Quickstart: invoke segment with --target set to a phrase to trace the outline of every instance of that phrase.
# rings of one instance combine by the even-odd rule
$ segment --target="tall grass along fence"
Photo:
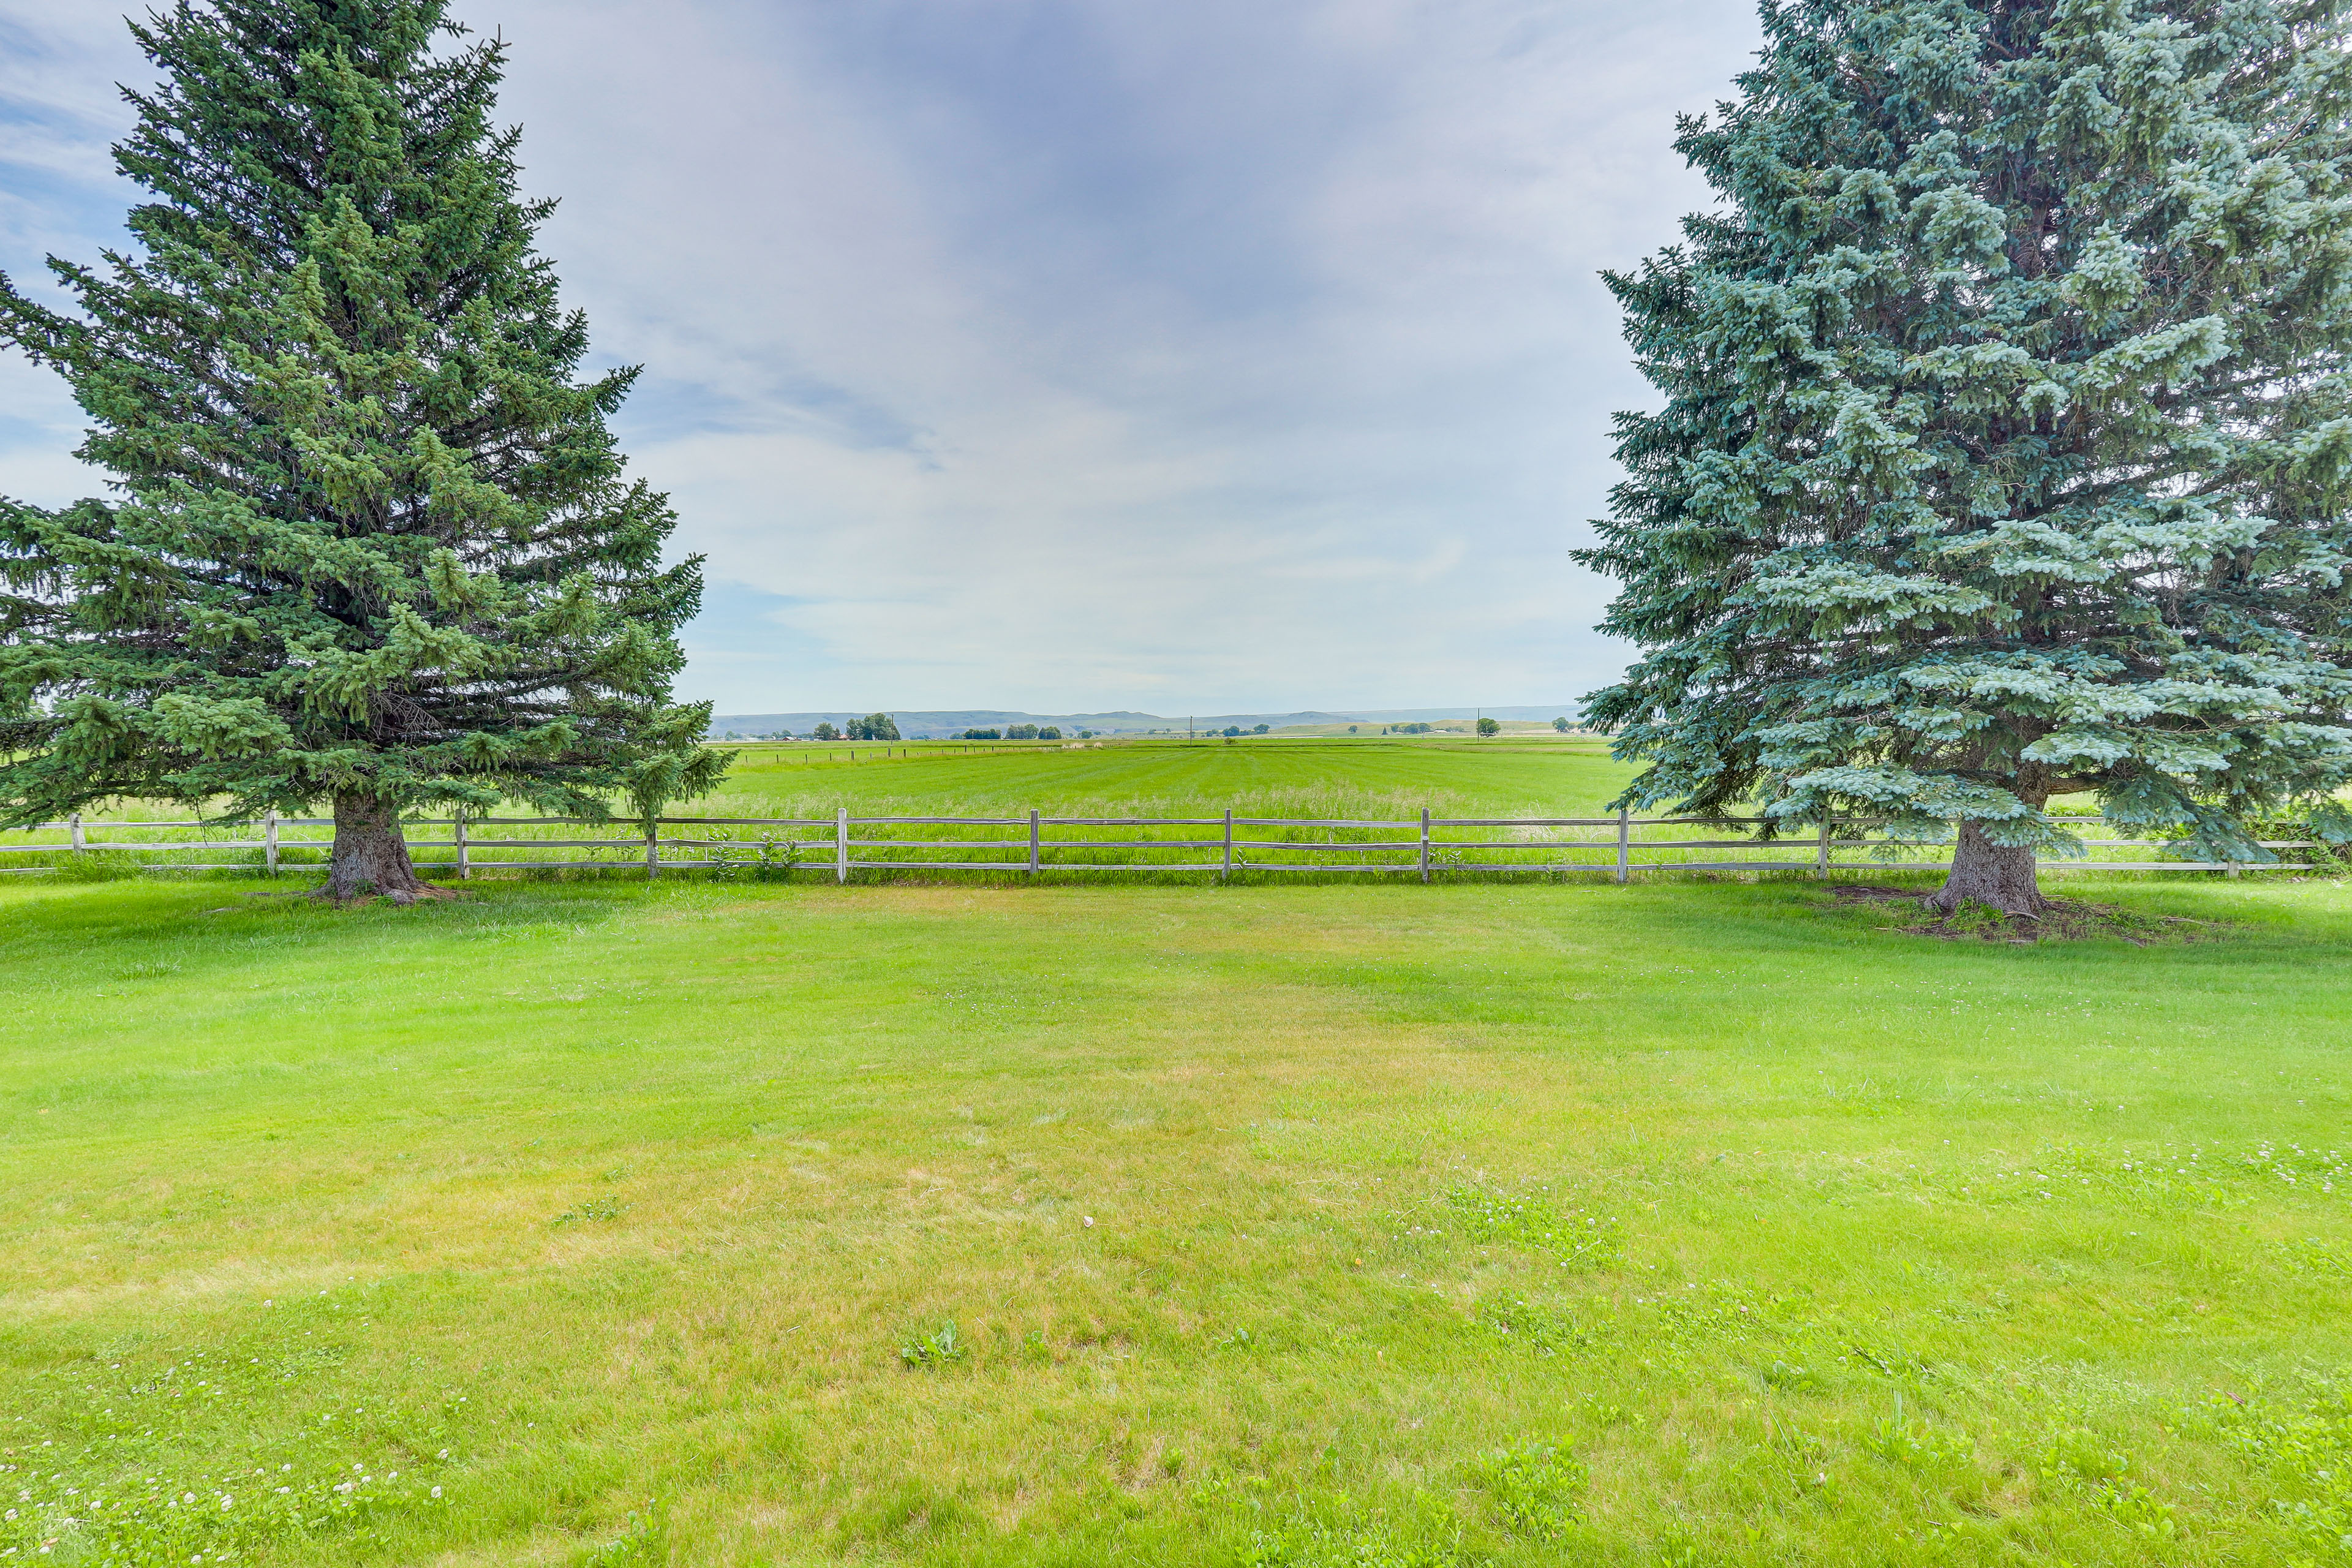
[[[1222,816],[1182,817],[1044,816],[852,816],[845,809],[828,818],[663,817],[651,824],[546,817],[411,821],[409,831],[444,830],[446,836],[408,840],[423,873],[464,878],[578,872],[698,873],[728,880],[829,875],[844,884],[862,873],[989,873],[1026,878],[1134,874],[1182,877],[1317,873],[1417,876],[1423,881],[1462,874],[1630,878],[1647,873],[1806,873],[1824,879],[1852,871],[1940,868],[1949,861],[1938,847],[1893,843],[1870,820],[1834,820],[1800,837],[1767,837],[1760,817],[1471,817],[1387,821]],[[26,828],[24,841],[0,845],[0,871],[90,879],[152,873],[278,875],[323,865],[331,844],[331,819],[269,817],[236,827],[193,821],[69,821]],[[2174,858],[2161,840],[2091,838],[2084,858],[2043,859],[2044,871],[2226,872],[2292,869],[2336,860],[2336,851],[2315,838],[2267,839],[2278,863],[2233,864]]]

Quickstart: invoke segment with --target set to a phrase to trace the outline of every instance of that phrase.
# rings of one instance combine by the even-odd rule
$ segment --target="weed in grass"
[[[609,1199],[593,1198],[583,1202],[557,1215],[550,1224],[559,1226],[572,1224],[611,1221],[618,1217],[625,1206]]]
[[[1830,1385],[1821,1375],[1803,1365],[1775,1360],[1759,1374],[1766,1385],[1784,1394],[1816,1395],[1827,1393]]]
[[[2130,1477],[2131,1458],[2108,1447],[2097,1435],[2081,1428],[2072,1428],[2052,1435],[2034,1461],[2033,1470],[2046,1487],[2062,1496],[2086,1500],[2134,1533],[2151,1540],[2168,1540],[2178,1534],[2174,1506],[2158,1499],[2147,1487]]]
[[[341,1317],[331,1301],[207,1351],[179,1350],[160,1363],[131,1340],[103,1347],[104,1361],[65,1365],[23,1394],[41,1394],[0,1428],[0,1562],[50,1561],[140,1568],[259,1560],[304,1548],[355,1558],[384,1552],[393,1542],[435,1528],[456,1479],[449,1447],[464,1399],[453,1395],[436,1411],[415,1411],[379,1393],[351,1405],[347,1388],[320,1389],[336,1402],[321,1410],[302,1385],[339,1366],[342,1358],[325,1346],[288,1344],[283,1336],[309,1337]]]
[[[1521,1348],[1545,1355],[1596,1349],[1612,1339],[1613,1322],[1580,1321],[1565,1307],[1535,1305],[1516,1297],[1482,1304],[1477,1318],[1490,1331]]]
[[[950,1320],[929,1331],[916,1331],[901,1342],[898,1352],[902,1363],[909,1369],[938,1369],[965,1360],[969,1349],[960,1336],[957,1324]]]
[[[2273,1254],[2285,1270],[2293,1274],[2334,1279],[2352,1279],[2352,1256],[2318,1238],[2307,1237],[2274,1244]]]
[[[1779,1304],[1736,1282],[1718,1280],[1703,1285],[1690,1281],[1682,1291],[1669,1291],[1655,1297],[1635,1297],[1636,1305],[1647,1309],[1650,1319],[1648,1336],[1682,1347],[1744,1339],[1767,1329],[1769,1310]]]
[[[1643,1426],[1643,1418],[1638,1412],[1588,1394],[1580,1401],[1580,1407],[1586,1422],[1597,1430],[1604,1430],[1622,1426]]]
[[[581,1568],[611,1568],[614,1565],[657,1563],[667,1559],[665,1533],[656,1519],[633,1513],[627,1516],[622,1533],[591,1547],[577,1560]]]
[[[1502,1526],[1513,1534],[1547,1542],[1556,1541],[1581,1518],[1580,1495],[1590,1479],[1589,1470],[1554,1444],[1524,1441],[1484,1455],[1470,1468]]]
[[[1870,1432],[1860,1438],[1860,1447],[1890,1464],[1924,1471],[1960,1469],[1973,1463],[1975,1442],[1964,1433],[1928,1427],[1906,1417],[1898,1394],[1893,1416],[1875,1421]]]
[[[2352,1385],[2324,1380],[2294,1398],[2283,1401],[2261,1396],[2240,1403],[2215,1399],[2206,1408],[2227,1447],[2280,1493],[2268,1500],[2271,1512],[2312,1554],[2297,1563],[2336,1564],[2352,1559]]]
[[[1242,1568],[1467,1568],[1459,1529],[1400,1530],[1383,1517],[1366,1520],[1328,1519],[1304,1514],[1276,1531],[1254,1530],[1239,1558]]]
[[[739,842],[730,829],[705,827],[709,841],[705,853],[710,879],[721,883],[787,881],[799,863],[803,844],[772,831],[759,834],[756,837]]]
[[[1582,1209],[1561,1211],[1551,1198],[1549,1185],[1515,1195],[1465,1184],[1451,1189],[1444,1197],[1461,1235],[1473,1242],[1507,1245],[1553,1258],[1563,1269],[1586,1270],[1607,1268],[1624,1262],[1625,1235],[1621,1220]]]
[[[1845,1354],[1840,1357],[1841,1361],[1890,1380],[1917,1377],[1929,1370],[1926,1363],[1916,1355],[1902,1351],[1892,1351],[1859,1342],[1849,1342]]]
[[[1782,1423],[1776,1417],[1768,1416],[1769,1447],[1782,1459],[1819,1478],[1820,1469],[1828,1456],[1828,1443],[1819,1434]]]
[[[347,1470],[298,1472],[291,1463],[176,1473],[159,1457],[147,1463],[148,1475],[126,1475],[101,1452],[84,1450],[72,1460],[53,1459],[24,1468],[0,1464],[0,1480],[19,1483],[0,1523],[0,1561],[14,1556],[107,1563],[127,1568],[237,1561],[323,1537],[373,1544],[401,1517],[443,1506],[443,1489],[415,1471],[374,1471],[355,1464]]]

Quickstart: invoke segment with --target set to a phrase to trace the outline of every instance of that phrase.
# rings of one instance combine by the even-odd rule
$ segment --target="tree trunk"
[[[1986,837],[1979,822],[1963,821],[1959,826],[1953,865],[1944,885],[1927,902],[1947,915],[1957,911],[1965,902],[1975,901],[2012,916],[2037,916],[2053,906],[2039,891],[2032,850],[1998,846]]]
[[[373,891],[404,905],[421,898],[447,896],[446,891],[421,881],[413,867],[394,805],[373,795],[352,793],[334,796],[335,834],[327,882],[320,895],[341,901]]]

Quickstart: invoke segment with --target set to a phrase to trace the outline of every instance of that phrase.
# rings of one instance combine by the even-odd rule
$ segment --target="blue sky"
[[[1596,272],[1656,249],[1705,193],[1668,149],[1675,112],[1708,108],[1757,46],[1751,10],[1720,0],[1623,5],[1323,0],[458,0],[462,19],[514,45],[505,110],[521,126],[529,190],[562,198],[542,238],[609,361],[646,367],[620,429],[636,469],[674,495],[680,549],[708,555],[710,589],[680,692],[732,711],[985,707],[1180,712],[1562,701],[1611,679],[1627,653],[1591,631],[1609,590],[1565,559],[1606,502],[1610,411],[1646,403]],[[0,268],[32,282],[46,250],[81,258],[113,242],[129,199],[105,152],[128,121],[111,86],[144,68],[106,7],[0,0]],[[82,422],[55,380],[12,359],[0,365],[0,491],[51,502],[99,488],[69,458]]]

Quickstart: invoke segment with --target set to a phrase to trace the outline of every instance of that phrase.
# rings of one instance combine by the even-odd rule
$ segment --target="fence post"
[[[1027,874],[1033,878],[1038,873],[1040,855],[1040,814],[1034,807],[1028,812],[1029,830]]]
[[[265,836],[264,842],[266,872],[270,877],[276,877],[278,870],[278,839],[277,813],[272,809],[265,813]]]
[[[1616,854],[1614,880],[1621,885],[1625,884],[1629,879],[1630,845],[1630,808],[1622,808],[1618,816]]]
[[[1431,879],[1431,816],[1427,807],[1423,807],[1420,816],[1420,829],[1418,860],[1420,879],[1426,885]]]
[[[1234,863],[1234,838],[1233,814],[1230,806],[1224,810],[1223,818],[1223,867],[1219,874],[1219,881],[1223,882],[1229,880]]]
[[[1821,828],[1817,858],[1817,874],[1820,879],[1826,880],[1830,873],[1830,860],[1832,828],[1832,819],[1825,816]]]
[[[452,818],[457,875],[459,880],[470,879],[470,871],[466,821],[461,814]]]
[[[69,841],[70,849],[78,857],[86,852],[86,839],[80,814],[77,811],[68,817]]]
[[[837,883],[845,884],[849,875],[849,816],[846,807],[837,810],[835,847],[836,877]]]
[[[659,825],[658,819],[649,819],[646,825],[646,873],[649,880],[656,879],[659,870],[658,853],[659,841],[658,837]]]

